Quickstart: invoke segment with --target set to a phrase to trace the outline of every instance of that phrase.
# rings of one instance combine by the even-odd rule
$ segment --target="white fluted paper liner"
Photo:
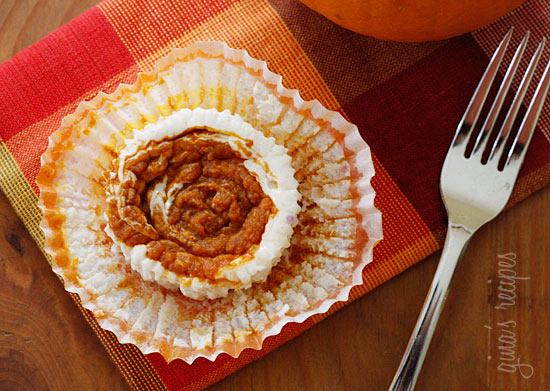
[[[154,281],[169,289],[179,289],[185,296],[198,300],[225,297],[230,289],[245,289],[250,287],[253,282],[264,281],[274,265],[280,260],[283,250],[289,247],[290,240],[300,207],[298,202],[301,198],[291,165],[291,159],[284,146],[276,144],[272,137],[266,137],[259,131],[253,128],[238,115],[233,115],[227,110],[220,112],[213,108],[209,109],[197,108],[192,110],[184,108],[141,129],[134,130],[133,135],[126,140],[126,147],[120,152],[117,174],[121,183],[128,179],[124,175],[134,175],[123,170],[126,159],[135,154],[151,141],[158,141],[179,136],[190,129],[210,129],[208,133],[194,136],[201,139],[208,139],[226,143],[244,159],[244,165],[258,180],[263,191],[272,201],[276,210],[268,220],[260,242],[253,250],[235,258],[228,264],[219,268],[213,280],[193,276],[179,275],[165,268],[162,263],[147,257],[146,244],[131,246],[119,241],[109,227],[105,232],[119,247],[134,269],[147,281]],[[160,209],[166,222],[168,203],[172,202],[166,191],[166,180],[155,185],[149,209]],[[111,191],[118,192],[121,186],[114,186]],[[247,146],[245,142],[252,142],[252,146]]]
[[[265,62],[253,59],[243,50],[234,50],[219,42],[199,42],[187,48],[177,49],[156,64],[152,72],[141,74],[133,85],[122,85],[112,94],[98,94],[92,101],[80,103],[75,113],[64,118],[60,129],[52,134],[37,181],[41,192],[39,203],[44,213],[41,225],[46,237],[45,249],[52,255],[54,271],[63,277],[67,291],[78,293],[85,308],[93,312],[102,327],[113,332],[121,343],[135,343],[144,353],[159,352],[169,361],[178,358],[190,363],[200,356],[213,360],[223,352],[235,357],[245,348],[260,349],[265,338],[279,333],[288,322],[301,322],[313,315],[326,312],[334,302],[347,300],[352,287],[361,284],[363,267],[371,261],[374,244],[382,238],[381,214],[374,206],[375,193],[370,184],[374,169],[369,148],[359,135],[357,128],[337,113],[327,110],[317,101],[303,101],[297,91],[283,88],[282,77],[269,71]],[[302,206],[290,245],[264,282],[259,282],[246,289],[231,291],[226,298],[196,301],[142,278],[131,266],[118,247],[106,234],[104,172],[133,133],[181,109],[207,109],[228,110],[288,149],[302,198]]]

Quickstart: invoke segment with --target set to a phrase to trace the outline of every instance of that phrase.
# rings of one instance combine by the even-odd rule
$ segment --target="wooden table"
[[[426,360],[417,388],[426,391],[484,390],[535,391],[550,389],[550,351],[545,350],[550,343],[550,292],[550,201],[550,187],[535,194],[482,229],[473,240],[459,270]],[[4,196],[0,196],[0,390],[128,390],[124,380],[35,245]],[[435,254],[266,356],[213,386],[210,390],[386,390],[397,367],[436,267],[439,254]],[[68,0],[0,0],[0,63],[95,4],[95,0],[72,1]],[[498,298],[499,284],[504,288],[513,289],[517,296],[512,302]],[[503,277],[513,275],[527,279],[511,279],[516,283],[507,285]],[[517,259],[512,262],[511,257],[499,259],[499,255],[514,253]],[[521,362],[521,367],[506,365]]]

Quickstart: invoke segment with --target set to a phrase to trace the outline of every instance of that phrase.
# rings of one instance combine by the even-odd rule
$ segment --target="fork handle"
[[[473,233],[466,231],[463,227],[449,224],[445,242],[439,264],[420,314],[399,367],[388,391],[412,391],[415,385],[444,304],[447,297],[452,280],[459,262]]]

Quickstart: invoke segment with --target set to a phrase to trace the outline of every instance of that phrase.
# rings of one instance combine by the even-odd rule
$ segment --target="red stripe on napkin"
[[[26,50],[0,66],[0,102],[2,102],[2,124],[0,128],[0,135],[4,141],[36,122],[50,115],[60,108],[134,64],[134,60],[113,29],[111,25],[99,9],[93,9],[63,26]]]

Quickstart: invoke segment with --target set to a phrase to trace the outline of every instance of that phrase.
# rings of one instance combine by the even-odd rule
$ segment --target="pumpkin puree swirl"
[[[259,244],[270,216],[277,210],[270,198],[265,195],[256,177],[245,168],[243,159],[227,143],[200,137],[207,130],[198,130],[170,140],[151,141],[141,150],[124,161],[124,182],[120,183],[118,176],[111,176],[109,185],[119,185],[119,197],[110,197],[107,215],[110,227],[117,238],[128,246],[145,244],[147,257],[160,262],[167,269],[177,274],[214,280],[218,270],[236,258],[250,252]],[[164,187],[168,198],[162,207],[154,202],[155,194],[159,186]],[[119,162],[114,161],[115,170]]]

